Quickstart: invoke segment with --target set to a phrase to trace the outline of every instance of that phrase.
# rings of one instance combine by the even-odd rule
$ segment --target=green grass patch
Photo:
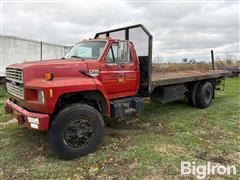
[[[5,102],[8,96],[7,97],[7,93],[5,89],[0,86],[0,123],[3,122],[9,121],[8,120],[12,117],[9,115],[5,114],[5,110],[4,108]]]
[[[235,165],[238,169],[237,177],[232,178],[240,177],[240,162],[239,158],[240,154],[240,79],[234,78],[230,78],[226,80],[225,91],[216,91],[216,97],[211,106],[206,109],[199,109],[188,106],[185,102],[181,101],[162,105],[145,100],[145,110],[138,120],[131,123],[127,122],[115,123],[113,132],[109,133],[105,136],[102,144],[96,152],[87,156],[70,161],[65,161],[59,160],[49,147],[48,142],[47,133],[33,131],[20,127],[15,124],[0,126],[0,179],[5,178],[26,178],[35,179],[58,178],[92,178],[107,179],[111,178],[130,179],[148,178],[161,179],[176,179],[181,178],[180,173],[180,165],[181,161],[194,161],[205,164],[208,161],[225,165]],[[0,96],[1,100],[6,99],[6,94],[4,90],[0,90]],[[1,101],[0,107],[0,111],[3,112],[3,101]],[[1,112],[0,121],[4,119]]]

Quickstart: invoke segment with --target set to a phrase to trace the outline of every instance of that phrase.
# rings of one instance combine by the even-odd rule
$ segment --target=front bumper
[[[10,100],[8,100],[6,101],[5,110],[7,114],[13,114],[16,118],[18,122],[19,125],[24,125],[28,128],[30,129],[34,129],[43,131],[47,131],[49,126],[49,115],[47,114],[36,113],[28,111],[19,106]]]

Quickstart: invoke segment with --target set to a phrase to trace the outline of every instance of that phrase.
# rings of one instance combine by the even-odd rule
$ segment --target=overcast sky
[[[67,2],[19,2],[15,1],[13,2],[9,1],[2,1],[2,34],[12,35],[66,45],[70,45],[74,44],[82,39],[93,37],[96,32],[118,27],[141,23],[145,25],[153,35],[154,56],[159,56],[163,60],[169,60],[169,56],[173,59],[180,59],[184,57],[199,59],[209,59],[210,51],[212,49],[219,55],[235,52],[239,52],[239,12],[240,6],[238,1],[200,1],[190,2],[179,1],[166,2],[140,1],[136,2],[116,1],[109,2],[105,1],[100,3],[99,1]]]

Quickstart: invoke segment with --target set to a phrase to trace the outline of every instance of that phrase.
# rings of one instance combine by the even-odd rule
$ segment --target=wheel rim
[[[212,94],[210,89],[207,89],[205,92],[205,99],[208,105],[210,103]]]
[[[74,120],[67,125],[64,132],[64,139],[67,144],[71,147],[76,148],[81,148],[85,146],[90,143],[94,133],[94,126],[89,120],[81,119],[76,119],[78,120]]]

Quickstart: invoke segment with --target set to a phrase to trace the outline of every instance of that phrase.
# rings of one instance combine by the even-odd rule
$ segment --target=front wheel
[[[100,113],[94,108],[88,105],[84,104],[73,104],[68,106],[58,113],[54,119],[50,127],[49,134],[49,144],[58,155],[61,159],[71,159],[88,154],[96,150],[101,142],[103,135],[104,128],[104,124],[103,119]]]

